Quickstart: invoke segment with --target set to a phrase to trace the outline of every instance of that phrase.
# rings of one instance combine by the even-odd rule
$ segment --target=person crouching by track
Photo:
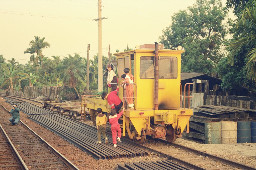
[[[10,113],[12,116],[9,120],[13,126],[14,125],[15,125],[19,123],[20,119],[20,115],[19,110],[20,112],[19,107],[18,109],[16,105],[13,105],[14,109],[11,110]]]
[[[120,143],[121,141],[121,132],[120,123],[119,125],[118,120],[122,115],[124,111],[123,110],[119,111],[121,112],[117,114],[116,110],[115,109],[111,109],[111,112],[109,118],[109,122],[111,126],[112,138],[114,146],[115,147],[117,147],[117,139]]]
[[[117,114],[122,107],[123,105],[123,103],[117,94],[117,90],[119,89],[115,90],[111,92],[108,94],[107,95],[104,91],[102,94],[102,96],[101,96],[103,100],[106,99],[107,99],[108,103],[111,107],[111,109],[114,109],[115,107]]]
[[[101,135],[103,135],[106,145],[108,142],[108,138],[106,136],[106,127],[107,119],[106,115],[102,113],[102,109],[100,108],[98,108],[97,111],[98,115],[96,117],[96,123],[97,131],[98,139],[97,143],[101,143]]]

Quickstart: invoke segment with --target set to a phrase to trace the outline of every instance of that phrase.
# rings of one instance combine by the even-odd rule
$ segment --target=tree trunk
[[[10,82],[10,88],[13,92],[14,87],[13,89],[13,82],[12,77],[9,78]]]

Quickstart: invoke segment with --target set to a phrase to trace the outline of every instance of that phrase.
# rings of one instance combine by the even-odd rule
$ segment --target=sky
[[[0,0],[0,54],[7,60],[14,58],[23,65],[29,61],[30,54],[24,54],[25,50],[30,47],[29,42],[34,39],[34,36],[45,37],[45,41],[50,44],[50,48],[44,49],[43,54],[47,57],[56,56],[67,57],[69,54],[73,56],[76,53],[83,57],[87,56],[87,45],[90,44],[90,57],[97,55],[98,49],[98,23],[93,20],[98,18],[98,0]],[[108,56],[108,48],[110,44],[110,52],[114,54],[117,49],[123,51],[128,46],[134,49],[137,45],[148,44],[154,44],[154,42],[158,42],[163,30],[171,24],[171,16],[181,10],[186,10],[188,6],[192,6],[197,0],[102,0],[102,17],[108,18],[103,20],[102,29],[103,37],[102,42],[103,52],[103,56]]]

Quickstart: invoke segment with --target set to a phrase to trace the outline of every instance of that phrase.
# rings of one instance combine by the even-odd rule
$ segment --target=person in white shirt
[[[108,64],[107,67],[108,71],[107,82],[108,87],[112,87],[112,89],[114,85],[116,87],[117,86],[116,75],[113,69],[113,65],[112,64]]]

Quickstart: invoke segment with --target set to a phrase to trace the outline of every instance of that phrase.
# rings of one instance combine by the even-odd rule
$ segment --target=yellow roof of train
[[[149,49],[137,49],[128,51],[123,52],[119,52],[112,55],[114,55],[118,57],[126,56],[134,53],[154,53],[155,50]],[[176,54],[180,54],[184,52],[184,50],[176,50],[165,49],[157,51],[160,53],[165,53]]]

